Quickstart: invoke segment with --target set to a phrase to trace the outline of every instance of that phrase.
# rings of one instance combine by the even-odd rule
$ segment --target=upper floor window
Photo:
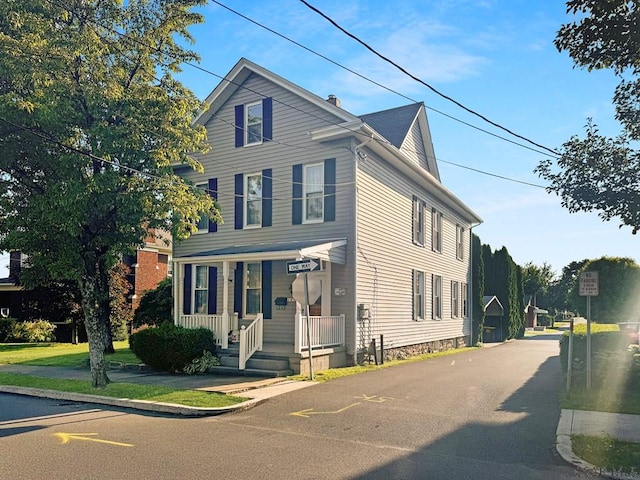
[[[245,114],[245,126],[246,140],[245,144],[261,143],[263,139],[263,111],[262,102],[255,103],[246,105]]]
[[[322,222],[324,219],[324,163],[319,164],[305,165],[304,170],[303,195],[304,207],[304,221],[309,223],[314,222]]]
[[[197,233],[207,233],[209,230],[209,220],[207,216],[203,214],[197,224]],[[208,188],[208,183],[203,183],[201,184],[197,184],[196,187],[198,188],[206,191]]]
[[[434,208],[432,211],[432,250],[435,252],[442,252],[442,213]]]
[[[244,195],[245,201],[245,214],[244,225],[247,227],[258,227],[262,226],[263,182],[262,173],[256,173],[254,174],[245,175]]]
[[[460,225],[456,225],[456,258],[462,260],[464,253],[463,246],[464,228]]]
[[[413,242],[418,245],[424,245],[424,239],[425,235],[424,228],[424,210],[425,206],[424,203],[414,196],[413,199]]]

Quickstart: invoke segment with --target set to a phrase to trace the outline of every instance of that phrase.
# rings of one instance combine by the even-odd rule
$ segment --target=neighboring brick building
[[[156,288],[160,281],[161,281],[171,274],[171,239],[170,235],[166,234],[157,238],[149,237],[146,239],[144,247],[138,249],[135,255],[131,255],[127,256],[123,259],[124,263],[130,267],[131,271],[127,278],[132,287],[131,300],[132,307],[134,310],[139,306],[140,299],[145,291]]]

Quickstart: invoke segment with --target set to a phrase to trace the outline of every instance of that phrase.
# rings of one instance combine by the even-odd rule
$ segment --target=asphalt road
[[[560,412],[558,403],[561,386],[557,336],[538,337],[344,378],[285,394],[247,411],[215,417],[188,419],[136,413],[115,409],[0,394],[0,477],[14,480],[40,478],[55,479],[285,479],[528,479],[553,480],[595,478],[564,463],[555,450],[555,432]]]

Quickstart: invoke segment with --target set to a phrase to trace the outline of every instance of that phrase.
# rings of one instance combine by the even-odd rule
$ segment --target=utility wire
[[[274,30],[247,16],[223,4],[217,0],[211,0],[211,2],[216,4],[249,22],[301,48],[368,82],[414,103],[421,103],[421,102],[376,81],[324,55],[294,40],[279,32]],[[466,126],[502,140],[532,151],[546,155],[547,153],[505,137],[472,124],[425,104],[425,108],[430,110]],[[545,150],[550,150],[544,146]]]
[[[185,61],[184,63],[189,66],[203,72],[204,73],[215,77],[221,80],[256,94],[266,99],[266,95],[262,93],[238,83],[224,76],[211,71],[191,62]],[[123,38],[159,53],[167,54],[167,53],[138,39],[133,38],[126,34],[92,20],[87,20],[90,22]],[[460,167],[489,176],[527,185],[528,185],[540,188],[546,188],[542,186],[521,181],[507,177],[473,168],[464,166],[453,162],[449,162],[435,157],[434,160]],[[364,135],[363,133],[355,131],[342,125],[327,121],[325,118],[303,110],[297,107],[293,106],[274,98],[273,100],[277,103],[281,104],[286,107],[293,109],[307,115],[317,118],[334,126],[340,127],[356,135]],[[69,8],[64,5],[53,0],[45,0],[49,3],[60,8],[73,13]],[[374,138],[375,141],[382,144],[392,145],[388,140],[384,139]],[[404,97],[412,101],[412,99],[390,89],[380,84],[381,87]],[[324,58],[325,57],[304,46],[300,45],[303,48]],[[53,139],[54,143],[57,143],[63,147],[72,149],[75,147],[66,146]],[[304,149],[304,147],[290,144],[281,143],[284,145]],[[75,149],[75,152],[90,155],[90,153]],[[215,0],[211,0],[215,3],[225,8],[229,8]],[[349,69],[338,64],[330,59],[326,58],[329,61],[350,71]],[[97,159],[109,163],[108,160],[93,156]],[[362,77],[375,84],[379,85],[378,83],[365,77]],[[132,171],[136,171],[130,167],[120,166]],[[521,146],[522,145],[507,139],[503,139]],[[19,128],[25,128],[18,125],[13,125]],[[539,146],[546,150],[550,150],[543,146]],[[253,23],[257,23],[252,20],[246,18]],[[141,174],[146,174],[143,172],[137,171]],[[237,196],[234,192],[233,197]],[[352,73],[361,76],[355,72]],[[456,120],[455,117],[449,117]],[[552,151],[553,153],[557,155],[557,153]],[[281,35],[276,32],[273,32],[279,35]],[[443,113],[443,115],[450,116],[448,115]],[[371,137],[366,136],[367,139]],[[526,148],[531,148],[529,147],[523,146]],[[494,134],[487,132],[492,135]],[[480,129],[478,130],[485,131]],[[297,43],[292,41],[293,43]],[[233,125],[234,129],[235,125]]]
[[[397,63],[380,53],[365,42],[339,25],[338,23],[318,9],[310,4],[305,0],[299,1],[324,18],[349,37],[359,43],[371,52],[386,62],[390,64],[412,79],[425,86],[441,97],[453,103],[467,112],[480,118],[486,122],[518,138],[558,156],[558,152],[518,134],[503,126],[497,123],[492,121],[483,115],[467,107],[453,98],[442,93],[432,86],[411,73]]]

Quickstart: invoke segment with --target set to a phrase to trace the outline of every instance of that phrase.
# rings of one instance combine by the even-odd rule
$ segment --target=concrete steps
[[[246,363],[246,367],[243,371],[239,369],[239,357],[237,351],[231,350],[223,352],[219,355],[221,365],[209,369],[210,372],[218,374],[230,375],[264,377],[279,377],[288,376],[293,374],[293,370],[290,369],[289,360],[287,357],[276,357],[263,355],[257,351]]]

